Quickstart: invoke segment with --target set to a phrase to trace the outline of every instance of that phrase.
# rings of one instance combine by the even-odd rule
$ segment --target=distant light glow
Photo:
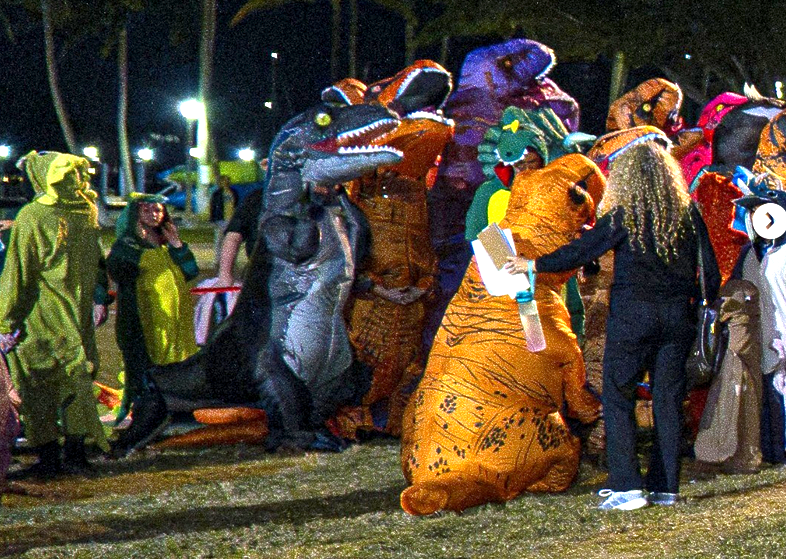
[[[99,155],[98,148],[94,146],[88,146],[83,149],[83,154],[87,157],[91,159],[98,159]]]
[[[203,151],[201,148],[197,147],[193,147],[189,149],[189,155],[194,158],[200,159],[203,155]]]
[[[10,146],[6,145],[0,145],[0,158],[6,158],[10,156],[11,151]]]
[[[782,81],[776,81],[775,84],[775,88],[776,96],[779,100],[784,98],[783,83]]]
[[[276,59],[278,59],[278,53],[276,52],[271,52],[271,58]]]
[[[141,161],[149,161],[153,159],[154,153],[152,149],[148,148],[142,148],[138,150],[137,155]]]
[[[692,59],[692,55],[687,53],[684,56],[684,57],[686,60],[690,60]]]
[[[268,109],[272,109],[273,107],[272,101],[267,101],[264,103],[264,107]]]
[[[255,158],[255,151],[249,148],[244,148],[239,150],[238,155],[241,160],[246,161],[253,161]]]
[[[179,111],[183,117],[189,120],[198,120],[204,111],[204,104],[193,98],[182,101],[179,105]]]
[[[88,174],[93,175],[95,175],[97,172],[96,168],[91,166],[91,167],[88,168]]]

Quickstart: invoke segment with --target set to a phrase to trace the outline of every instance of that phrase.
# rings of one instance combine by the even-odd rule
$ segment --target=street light
[[[0,158],[7,158],[10,156],[11,150],[10,146],[6,145],[0,145]]]
[[[204,112],[204,104],[197,100],[192,98],[182,101],[179,105],[179,111],[183,117],[190,121],[197,120],[201,117]]]
[[[241,160],[249,162],[255,160],[255,151],[249,148],[244,148],[239,150],[238,155]]]
[[[138,150],[137,155],[140,160],[146,162],[152,160],[154,156],[153,150],[149,148],[142,148]]]
[[[88,158],[95,161],[99,159],[99,155],[98,148],[94,146],[88,146],[83,149],[83,154]]]

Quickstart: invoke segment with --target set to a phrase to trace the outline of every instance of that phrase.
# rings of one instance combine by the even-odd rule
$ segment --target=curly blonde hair
[[[645,239],[650,238],[658,256],[667,263],[676,255],[678,247],[686,232],[692,229],[689,210],[691,200],[679,165],[666,149],[654,142],[647,142],[631,147],[619,156],[612,164],[607,183],[606,193],[600,209],[608,213],[622,207],[624,211],[624,224],[629,232],[629,242],[635,250],[643,253],[646,249]]]

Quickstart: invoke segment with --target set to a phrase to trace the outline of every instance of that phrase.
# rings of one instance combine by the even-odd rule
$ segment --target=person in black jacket
[[[594,227],[569,244],[532,262],[520,256],[510,258],[506,268],[513,273],[526,272],[531,265],[538,272],[558,272],[578,268],[610,250],[615,254],[603,370],[603,406],[607,437],[608,487],[599,494],[608,498],[600,505],[601,509],[634,510],[650,503],[668,505],[676,503],[679,485],[682,406],[686,391],[685,363],[695,335],[696,304],[698,300],[697,273],[698,251],[701,245],[708,299],[715,299],[720,286],[720,275],[704,222],[689,196],[679,165],[664,148],[651,141],[630,148],[614,161],[608,180],[606,196],[601,208],[604,212]],[[636,426],[634,412],[636,387],[647,370],[650,374],[656,435],[645,484],[640,472],[635,441]],[[644,487],[651,492],[648,499]]]

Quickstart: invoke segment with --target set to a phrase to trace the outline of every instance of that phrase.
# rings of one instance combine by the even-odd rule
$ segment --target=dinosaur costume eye
[[[648,113],[651,112],[652,108],[652,107],[650,103],[646,103],[642,105],[642,109],[643,111]]]
[[[318,113],[315,117],[314,121],[317,125],[321,127],[325,127],[331,124],[332,120],[331,116],[326,113]]]
[[[504,71],[511,71],[514,66],[514,62],[510,56],[505,56],[497,61],[497,65]]]

